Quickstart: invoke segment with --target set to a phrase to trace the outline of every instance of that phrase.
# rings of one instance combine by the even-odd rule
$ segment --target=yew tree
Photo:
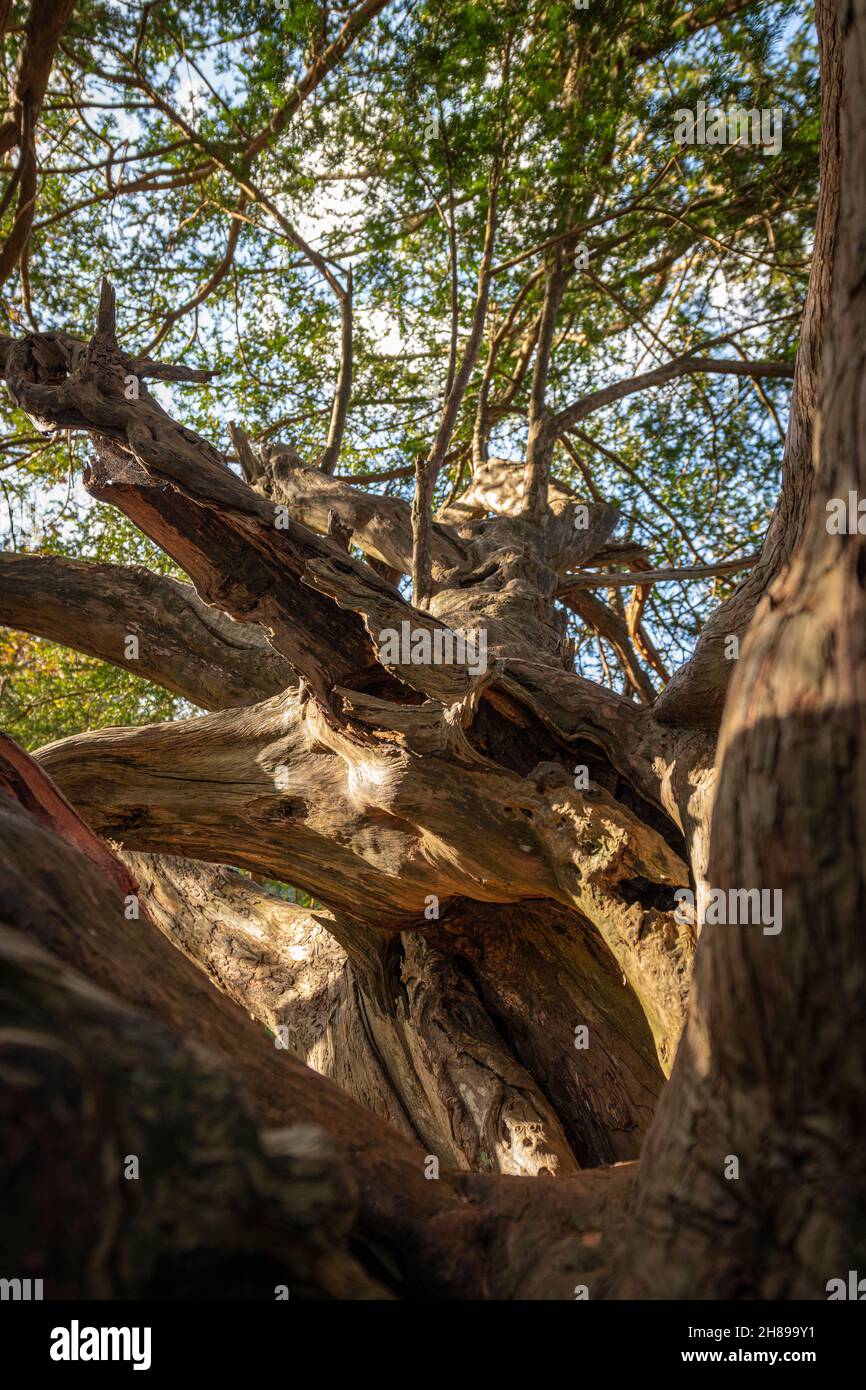
[[[192,4],[31,0],[0,5],[6,118],[0,123],[4,417],[0,479],[8,526],[0,559],[0,912],[6,1264],[58,1296],[331,1297],[814,1297],[866,1256],[864,1194],[864,552],[855,499],[866,483],[862,435],[866,356],[866,3],[818,0],[814,16],[787,2],[643,0]],[[680,143],[674,114],[700,105],[776,112],[781,139]],[[779,926],[720,918],[713,903],[781,894]],[[855,496],[846,534],[827,527],[828,503]]]

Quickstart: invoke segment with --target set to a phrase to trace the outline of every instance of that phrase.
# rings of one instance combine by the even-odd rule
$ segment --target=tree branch
[[[304,1296],[372,1296],[378,1290],[357,1259],[381,1271],[383,1260],[396,1293],[408,1297],[570,1298],[576,1277],[598,1287],[614,1250],[635,1175],[633,1163],[560,1178],[555,1185],[443,1170],[438,1182],[425,1181],[425,1152],[269,1040],[241,1009],[207,986],[200,972],[155,929],[143,902],[139,921],[125,922],[122,892],[65,837],[69,807],[21,750],[23,784],[42,784],[43,825],[0,792],[0,952],[4,957],[3,1011],[14,1029],[10,1054],[43,1088],[46,1101],[35,1113],[35,1133],[11,1126],[20,1148],[7,1149],[18,1200],[7,1242],[23,1275],[44,1276],[60,1297],[150,1296],[157,1276],[161,1295],[190,1294],[189,1248],[202,1249],[220,1295],[272,1297],[275,1283],[288,1281]],[[91,1147],[98,1137],[78,1122],[82,1084],[98,1112],[112,1116],[114,1152],[139,1156],[143,1189],[135,1216],[106,1227],[104,1217],[128,1190],[121,1165],[109,1172]],[[20,1117],[20,1087],[0,1091],[0,1107]],[[296,1135],[284,1131],[298,1124],[315,1126],[330,1138]],[[67,1108],[50,1103],[74,1084]],[[55,1119],[67,1111],[76,1120],[71,1131]],[[32,1146],[32,1161],[20,1162],[21,1145]],[[85,1215],[69,1229],[69,1207]],[[201,1297],[203,1283],[193,1275],[192,1290]],[[355,1260],[344,1253],[350,1232]],[[67,1083],[70,1052],[76,1065]]]
[[[700,373],[712,373],[742,376],[794,379],[794,364],[785,363],[697,357],[685,354],[642,374],[612,383],[581,398],[554,416],[554,433],[561,433],[570,429],[580,420],[604,406],[634,394],[685,375]]]
[[[552,250],[547,277],[530,392],[528,434],[523,509],[527,514],[540,520],[546,510],[548,499],[548,483],[556,430],[546,405],[547,385],[553,349],[557,316],[572,268],[563,245],[557,243]]]
[[[585,571],[566,574],[558,591],[558,597],[567,599],[571,591],[608,587],[629,587],[676,581],[690,581],[694,579],[731,574],[754,566],[761,559],[758,552],[738,559],[682,568],[635,570],[616,572]]]
[[[11,106],[0,129],[0,156],[17,144],[19,148],[19,160],[3,199],[4,208],[16,187],[18,195],[15,217],[0,252],[0,286],[9,277],[26,246],[33,224],[37,181],[36,134],[38,121],[57,46],[74,7],[74,0],[31,0],[24,28],[24,37],[17,60]]]
[[[74,369],[78,363],[87,346],[87,341],[62,332],[47,332],[34,335],[31,348],[39,368],[49,380]],[[118,358],[126,373],[144,380],[199,383],[209,382],[214,375],[213,371],[157,361],[146,355],[121,353]],[[6,378],[9,355],[21,340],[0,334],[0,377]]]
[[[632,685],[646,705],[651,705],[656,696],[656,691],[651,681],[639,662],[625,621],[609,606],[586,590],[572,590],[564,595],[564,600],[592,630],[609,641],[614,648]]]
[[[339,460],[351,396],[353,372],[353,287],[351,266],[346,277],[346,291],[340,302],[341,330],[341,349],[339,373],[333,403],[327,443],[317,466],[326,474],[333,474]]]
[[[394,691],[394,679],[379,661],[380,635],[410,620],[432,632],[444,624],[410,608],[393,587],[335,543],[290,520],[226,467],[223,457],[203,439],[173,421],[142,385],[137,399],[127,397],[123,360],[115,340],[113,290],[103,283],[96,334],[74,369],[58,381],[57,367],[43,368],[41,336],[33,334],[9,349],[6,368],[9,393],[40,429],[70,428],[87,430],[97,446],[97,465],[85,476],[89,492],[124,511],[192,577],[200,597],[245,622],[258,622],[270,633],[272,644],[307,681],[315,696],[328,705],[334,686],[377,682]],[[403,684],[449,704],[466,698],[477,682],[464,663],[409,665],[391,660]]]
[[[458,416],[482,343],[488,303],[493,253],[496,238],[498,197],[501,170],[498,159],[494,163],[488,186],[488,203],[483,250],[478,272],[477,290],[470,332],[460,363],[444,403],[438,430],[426,460],[418,459],[416,466],[415,490],[412,507],[413,550],[412,555],[412,580],[413,602],[420,607],[428,606],[432,593],[432,501],[438,474],[449,448]]]
[[[306,697],[291,692],[253,708],[138,729],[109,729],[67,738],[40,751],[40,761],[100,832],[130,848],[230,862],[300,886],[335,912],[392,932],[421,926],[429,895],[505,903],[547,897],[575,909],[596,927],[643,1003],[658,1044],[669,1060],[682,1014],[692,942],[667,913],[634,905],[618,884],[638,878],[673,887],[688,882],[686,867],[657,831],[597,785],[581,793],[561,765],[542,762],[531,778],[519,776],[483,759],[433,705],[399,705],[345,691],[345,732]],[[485,835],[481,840],[473,830],[483,816]],[[363,734],[379,730],[375,745]],[[371,817],[381,828],[370,838]]]
[[[67,646],[125,669],[179,695],[206,710],[255,703],[296,682],[288,662],[272,649],[260,629],[236,622],[201,601],[192,586],[137,566],[129,567],[72,560],[64,556],[4,553],[0,555],[0,623]],[[136,656],[127,656],[129,636],[137,638]]]

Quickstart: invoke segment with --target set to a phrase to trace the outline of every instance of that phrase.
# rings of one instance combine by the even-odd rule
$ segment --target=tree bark
[[[866,492],[866,469],[862,425],[866,403],[866,261],[862,231],[866,209],[866,4],[855,0],[824,16],[824,60],[843,67],[842,192],[821,397],[820,447],[813,493],[799,547],[755,613],[730,690],[720,740],[720,778],[712,820],[710,878],[721,890],[758,885],[782,892],[783,930],[767,935],[756,925],[707,926],[702,933],[686,1032],[643,1159],[639,1198],[614,1287],[626,1297],[827,1298],[829,1282],[866,1261],[866,1181],[862,1063],[866,1038],[863,1007],[864,789],[866,785],[866,671],[864,591],[866,544],[863,534],[830,534],[827,502]],[[724,1172],[730,1155],[740,1163],[738,1181]]]

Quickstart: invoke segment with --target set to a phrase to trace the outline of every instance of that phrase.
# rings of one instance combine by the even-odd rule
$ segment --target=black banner
[[[437,1304],[304,1302],[287,1299],[269,1304],[246,1302],[227,1305],[198,1302],[6,1302],[0,1305],[0,1326],[6,1363],[66,1379],[71,1375],[92,1377],[102,1371],[161,1376],[171,1372],[249,1376],[251,1370],[272,1381],[275,1367],[282,1367],[288,1384],[311,1357],[323,1356],[329,1377],[341,1352],[354,1370],[367,1351],[372,1359],[382,1356],[381,1336],[411,1335],[421,1358],[406,1364],[407,1371],[455,1368],[455,1345],[449,1332],[466,1339],[483,1338],[485,1361],[500,1349],[510,1369],[539,1355],[538,1334],[557,1339],[549,1344],[550,1355],[559,1359],[565,1347],[577,1371],[607,1361],[612,1374],[624,1371],[736,1365],[774,1367],[807,1366],[826,1375],[849,1366],[861,1349],[864,1311],[841,1302],[767,1304],[582,1302]]]

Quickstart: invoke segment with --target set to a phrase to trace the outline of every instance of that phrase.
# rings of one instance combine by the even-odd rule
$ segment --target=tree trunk
[[[182,860],[128,853],[125,858],[157,926],[205,969],[212,981],[269,1028],[290,1051],[423,1146],[444,1165],[476,1171],[559,1174],[637,1156],[662,1081],[649,1030],[621,976],[587,923],[576,931],[572,914],[544,902],[512,908],[454,910],[425,931],[380,934],[377,949],[356,950],[350,929],[327,911],[296,908],[231,871]],[[578,1047],[580,1027],[587,1029],[586,1046]]]
[[[526,463],[480,456],[465,492],[413,531],[411,506],[333,475],[351,387],[351,290],[344,305],[344,354],[324,472],[281,444],[257,449],[235,428],[243,479],[211,444],[167,415],[144,382],[184,371],[125,354],[116,340],[114,290],[104,281],[93,339],[35,332],[0,344],[10,396],[40,431],[81,430],[94,446],[88,491],[132,520],[192,581],[50,556],[0,556],[0,620],[137,671],[209,711],[193,719],[77,734],[27,756],[7,739],[0,747],[3,1002],[11,1016],[0,1104],[11,1116],[25,1088],[37,1095],[6,1163],[15,1206],[8,1257],[24,1274],[54,1278],[55,1296],[265,1296],[282,1283],[303,1297],[571,1297],[581,1283],[595,1296],[822,1297],[827,1280],[864,1260],[863,957],[856,913],[863,900],[866,672],[863,539],[828,532],[826,503],[866,489],[863,440],[866,285],[863,103],[866,0],[833,10],[820,0],[825,138],[816,249],[797,363],[782,492],[760,560],[659,699],[643,662],[666,674],[641,625],[645,584],[623,617],[580,589],[586,567],[643,561],[613,535],[616,508],[578,495],[549,477],[556,439],[593,406],[637,390],[630,378],[553,414],[546,397],[547,367],[568,275],[555,249],[540,322]],[[559,598],[583,612],[616,643],[636,702],[574,675]],[[713,891],[781,890],[784,928],[700,925]],[[266,889],[262,878],[291,885],[313,901],[303,908]],[[422,575],[423,607],[407,603],[395,581]],[[729,634],[745,636],[734,668],[719,653]],[[648,376],[666,381],[695,366],[678,358]],[[837,119],[844,70],[846,100],[840,185]],[[694,892],[696,914],[674,911],[678,888]],[[48,1142],[67,1156],[59,1178],[47,1165]],[[123,388],[131,369],[142,379],[135,400]],[[80,1214],[67,1234],[62,1217],[71,1199]]]
[[[862,425],[866,387],[866,256],[862,231],[866,214],[866,4],[855,0],[824,31],[824,64],[832,75],[844,67],[841,204],[821,402],[820,446],[812,498],[797,551],[756,612],[733,678],[721,733],[719,783],[712,820],[710,878],[722,890],[758,886],[782,892],[783,930],[771,935],[754,925],[703,928],[686,1032],[642,1162],[639,1200],[614,1287],[627,1297],[826,1298],[830,1282],[866,1262],[866,1179],[862,1061],[866,1040],[862,907],[866,885],[863,790],[866,785],[866,669],[864,589],[866,542],[862,534],[833,535],[827,523],[830,499],[866,495],[866,461]],[[731,1178],[730,1157],[738,1161],[739,1177]]]
[[[12,1216],[3,1226],[3,1263],[23,1278],[44,1278],[47,1297],[274,1298],[282,1286],[294,1297],[500,1297],[569,1297],[575,1280],[606,1268],[634,1175],[634,1164],[561,1178],[553,1186],[446,1169],[432,1179],[424,1150],[294,1058],[203,978],[152,924],[145,908],[131,918],[128,907],[142,890],[27,755],[6,739],[0,749],[0,992],[5,1018],[0,1104],[11,1138],[0,1165]]]

